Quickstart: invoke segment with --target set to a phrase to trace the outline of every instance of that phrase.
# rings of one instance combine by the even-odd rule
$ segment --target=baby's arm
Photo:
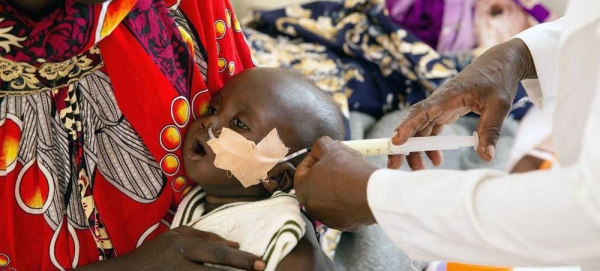
[[[276,270],[319,270],[334,270],[333,262],[330,260],[322,250],[317,240],[314,229],[311,222],[303,215],[302,216],[306,224],[306,233],[298,242],[295,248],[285,257],[281,261],[277,266]]]

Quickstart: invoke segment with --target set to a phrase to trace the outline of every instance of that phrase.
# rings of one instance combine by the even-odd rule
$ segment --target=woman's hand
[[[224,239],[213,233],[196,230],[187,226],[182,226],[164,233],[143,244],[133,252],[114,259],[103,261],[79,268],[83,270],[220,270],[204,265],[204,263],[233,267],[244,270],[264,270],[265,265],[261,258],[255,255],[238,250],[239,244]]]
[[[434,136],[440,134],[444,125],[452,123],[462,116],[470,112],[474,112],[481,115],[477,129],[479,137],[478,155],[487,162],[494,158],[495,146],[501,130],[503,121],[509,113],[517,90],[517,86],[520,80],[537,77],[532,57],[525,43],[517,38],[491,48],[455,77],[442,86],[426,99],[413,105],[406,116],[397,127],[392,140],[393,144],[400,145],[405,143],[411,136]],[[417,170],[426,168],[420,153],[410,153],[406,159],[411,169]],[[388,157],[388,167],[397,169],[403,164],[403,156],[398,155]],[[442,161],[441,151],[426,152],[433,165],[439,165]]]

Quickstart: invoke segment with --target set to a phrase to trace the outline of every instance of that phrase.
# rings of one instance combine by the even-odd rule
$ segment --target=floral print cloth
[[[331,95],[346,115],[352,110],[368,114],[376,118],[394,110],[405,109],[428,96],[438,87],[474,60],[473,52],[465,52],[458,54],[441,55],[418,38],[393,22],[390,18],[384,2],[376,0],[345,0],[340,2],[328,1],[319,1],[302,5],[291,5],[281,9],[254,13],[252,18],[245,23],[244,31],[258,65],[276,67],[289,67],[299,70],[313,80],[321,88]],[[510,114],[516,118],[520,118],[528,108],[520,107]],[[518,102],[526,94],[521,88],[514,102]]]

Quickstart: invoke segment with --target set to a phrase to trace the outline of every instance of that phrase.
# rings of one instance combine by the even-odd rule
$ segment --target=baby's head
[[[271,68],[253,68],[242,72],[233,77],[211,100],[208,112],[191,124],[186,135],[183,152],[186,172],[190,179],[198,183],[210,195],[225,197],[267,197],[276,190],[286,191],[292,188],[295,168],[301,159],[300,157],[287,162],[279,163],[267,174],[270,181],[267,185],[263,183],[244,188],[240,182],[228,172],[214,166],[215,154],[206,142],[210,139],[208,132],[209,126],[217,134],[223,128],[228,128],[257,144],[275,127],[282,141],[290,150],[288,154],[311,146],[319,138],[326,135],[334,139],[342,140],[345,133],[342,115],[330,98],[306,78],[294,70]]]

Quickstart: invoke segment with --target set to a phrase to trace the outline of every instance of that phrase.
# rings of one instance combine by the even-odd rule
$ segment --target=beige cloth
[[[182,225],[186,225],[204,231],[214,233],[226,239],[240,243],[239,249],[261,257],[266,263],[265,271],[275,270],[281,261],[294,249],[301,238],[305,235],[306,225],[293,190],[288,193],[277,191],[268,199],[251,202],[237,202],[226,204],[206,214],[205,211],[206,193],[197,185],[184,197],[175,214],[171,228],[175,228]],[[223,266],[209,265],[224,270],[240,270]]]
[[[245,138],[241,135],[227,128],[223,128],[219,137],[211,139],[207,143],[212,149],[216,156],[214,164],[217,168],[228,170],[246,187],[260,183],[261,180],[266,180],[268,171],[272,169],[281,159],[285,157],[289,150],[283,143],[279,137],[276,129],[274,129],[264,138],[257,144]]]

